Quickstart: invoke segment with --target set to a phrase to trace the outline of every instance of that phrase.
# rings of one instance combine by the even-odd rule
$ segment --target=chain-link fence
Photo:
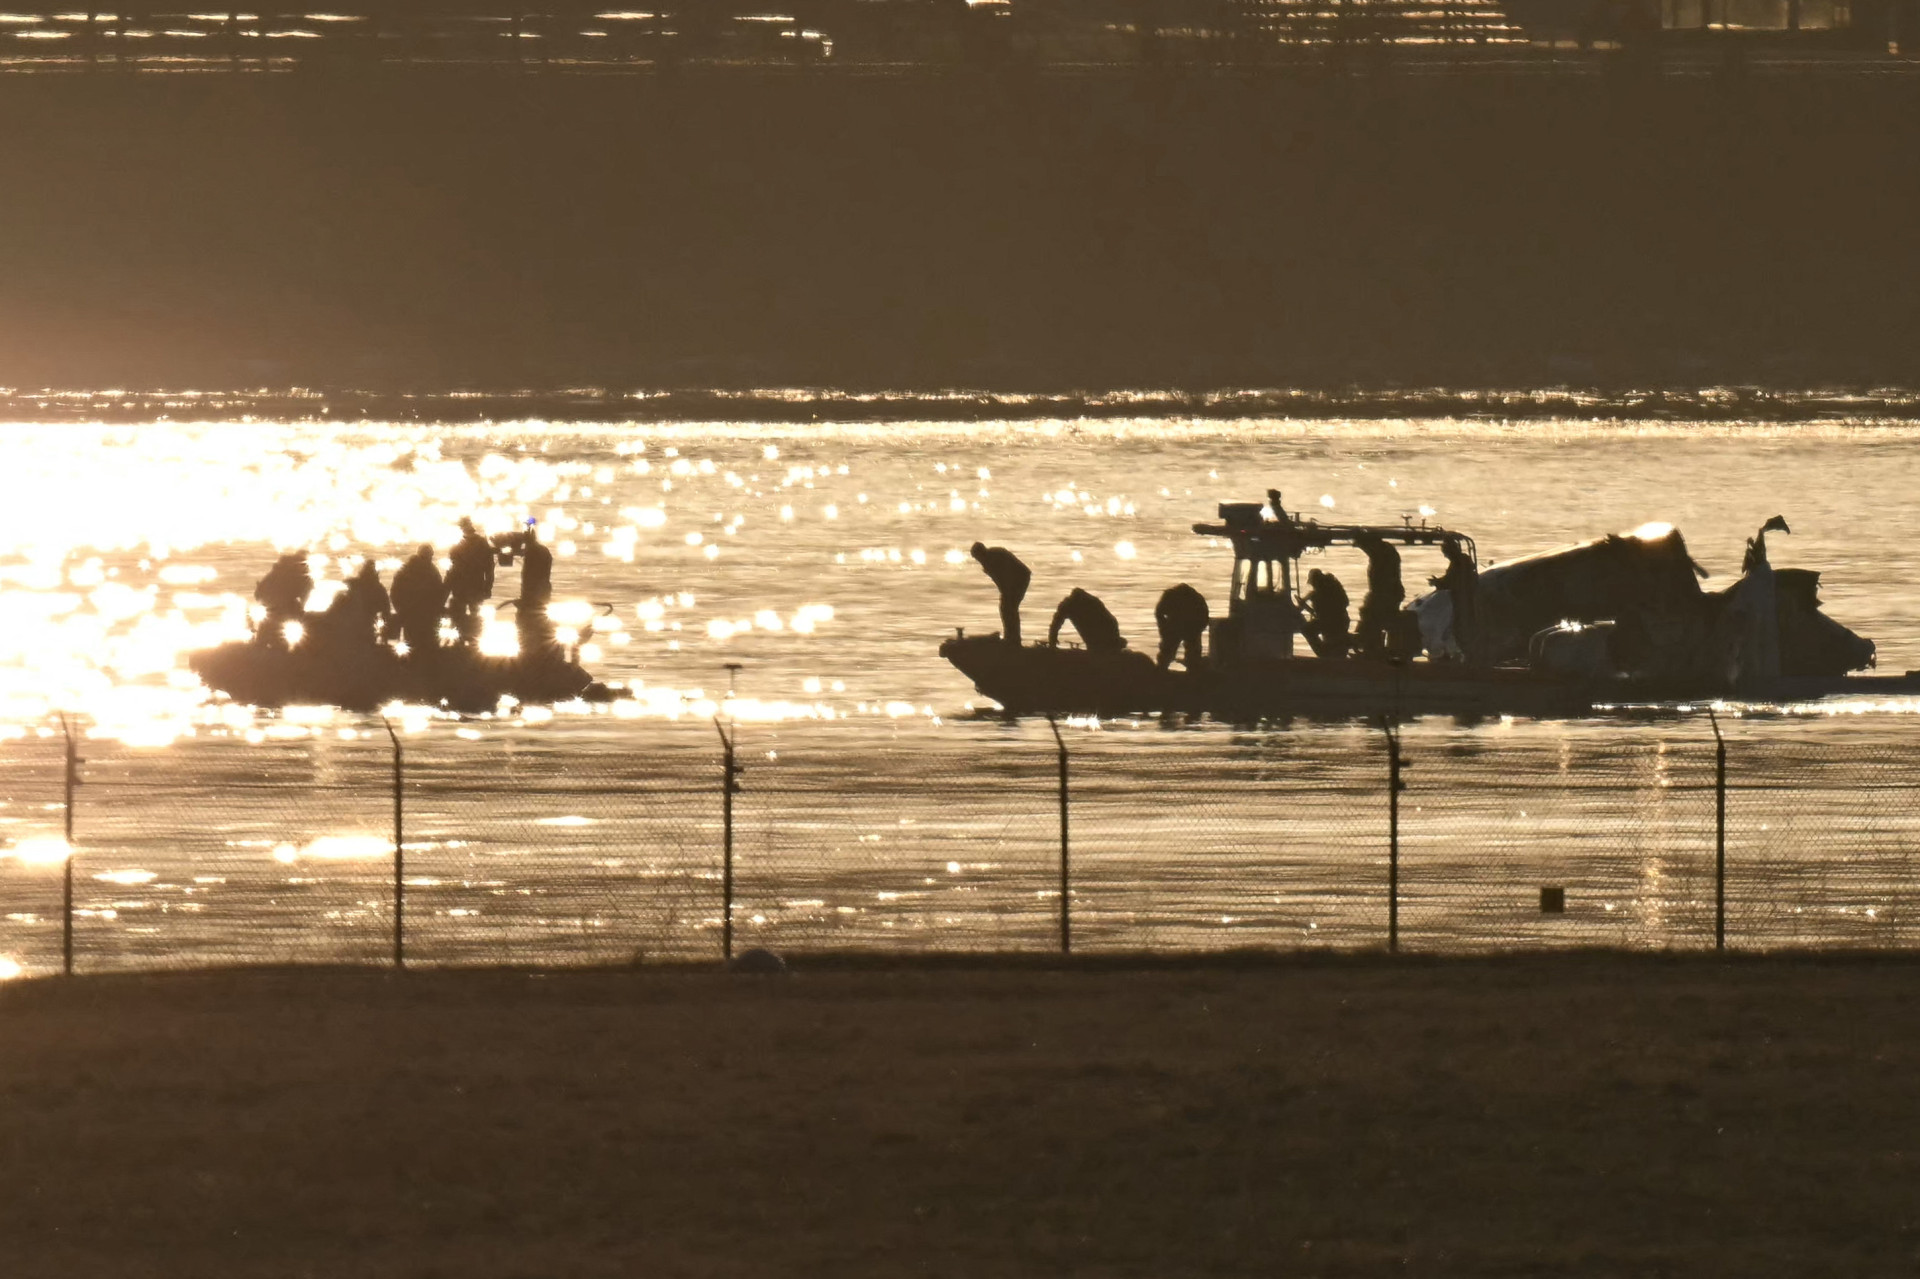
[[[143,749],[56,723],[0,743],[0,968],[29,972],[273,963],[544,964],[691,961],[762,946],[784,953],[1176,952],[1380,947],[1437,952],[1575,946],[1625,948],[1902,948],[1920,941],[1911,894],[1920,829],[1920,754],[1904,742],[1899,719],[1741,719],[1723,727],[1700,718],[1570,724],[1291,725],[1257,729],[1144,722],[1101,725],[982,721],[879,729],[837,721],[753,725],[606,717],[533,723],[418,721],[393,734],[381,720],[282,721]]]

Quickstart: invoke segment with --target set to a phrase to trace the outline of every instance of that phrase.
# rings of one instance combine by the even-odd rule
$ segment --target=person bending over
[[[1059,634],[1063,625],[1071,623],[1080,636],[1085,648],[1092,652],[1113,652],[1125,649],[1127,645],[1110,610],[1095,596],[1081,588],[1074,588],[1057,608],[1049,630],[1048,646],[1057,646]]]
[[[977,540],[971,547],[971,556],[979,563],[998,589],[1003,641],[1016,647],[1021,643],[1020,606],[1031,582],[1031,570],[1015,555],[1003,547],[989,547]]]

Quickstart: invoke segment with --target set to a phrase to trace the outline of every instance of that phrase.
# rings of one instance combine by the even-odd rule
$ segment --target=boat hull
[[[1453,663],[1415,662],[1399,665],[1356,659],[1333,661],[1307,657],[1259,660],[1195,670],[1161,671],[1142,653],[1101,654],[1035,645],[1014,648],[993,636],[947,640],[939,651],[984,694],[1012,714],[1113,715],[1183,712],[1236,722],[1292,717],[1340,719],[1389,715],[1400,719],[1428,715],[1480,718],[1506,715],[1544,719],[1581,717],[1605,708],[1727,701],[1755,704],[1801,704],[1836,698],[1872,699],[1920,698],[1920,671],[1891,675],[1787,676],[1764,689],[1729,690],[1575,678],[1516,668],[1475,668]]]
[[[442,706],[458,711],[477,712],[495,709],[503,696],[534,704],[581,699],[606,701],[617,695],[561,653],[509,658],[485,657],[464,649],[445,649],[425,659],[398,656],[386,648],[371,648],[348,656],[320,650],[279,649],[256,643],[235,642],[189,654],[188,666],[211,688],[238,702],[265,707],[299,704],[330,705],[366,712],[394,702]]]
[[[1238,722],[1294,716],[1333,718],[1418,715],[1568,717],[1589,713],[1593,702],[1583,682],[1520,669],[1471,667],[1449,663],[1389,663],[1355,659],[1335,661],[1309,657],[1254,659],[1222,667],[1210,663],[1196,670],[1162,670],[1139,652],[1100,653],[1035,645],[1014,647],[995,637],[948,639],[940,654],[970,678],[978,690],[1012,713],[1119,714],[1185,712]]]
[[[1048,713],[1117,715],[1167,709],[1191,693],[1175,674],[1159,670],[1151,659],[1133,649],[1110,653],[1041,645],[1015,646],[993,636],[947,640],[939,653],[966,674],[979,691],[1013,714]]]

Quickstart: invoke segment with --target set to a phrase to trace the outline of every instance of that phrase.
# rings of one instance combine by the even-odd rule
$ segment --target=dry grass
[[[1577,958],[1425,963],[1376,960],[1175,968],[829,970],[765,979],[685,972],[501,973],[249,972],[32,982],[0,994],[0,1268],[9,1276],[581,1275],[1808,1274],[1911,1273],[1919,1258],[1920,1026],[1914,962]]]

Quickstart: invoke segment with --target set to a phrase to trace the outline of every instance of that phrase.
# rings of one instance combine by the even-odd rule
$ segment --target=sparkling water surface
[[[946,634],[997,627],[994,591],[965,551],[975,538],[1012,548],[1034,568],[1026,626],[1042,634],[1053,603],[1075,585],[1104,597],[1137,647],[1153,645],[1152,604],[1164,587],[1186,580],[1223,607],[1231,553],[1190,525],[1278,487],[1290,508],[1341,522],[1433,521],[1474,535],[1484,563],[1654,521],[1676,524],[1718,587],[1737,571],[1744,537],[1777,512],[1795,532],[1769,540],[1775,564],[1820,569],[1827,611],[1878,643],[1882,670],[1920,668],[1920,523],[1908,498],[1920,469],[1920,427],[1890,398],[1753,416],[1519,412],[1322,414],[1116,403],[1075,414],[889,409],[785,396],[754,420],[589,422],[47,421],[0,427],[0,724],[9,732],[6,891],[34,899],[0,926],[0,953],[29,971],[49,963],[45,889],[61,855],[56,713],[81,724],[89,759],[77,812],[88,955],[140,963],[380,954],[390,908],[389,742],[380,720],[310,707],[266,714],[211,698],[184,665],[191,649],[245,636],[252,586],[279,551],[307,549],[324,598],[368,554],[388,572],[416,542],[450,545],[462,514],[494,532],[537,518],[556,551],[556,616],[588,636],[585,664],[635,693],[616,707],[517,708],[466,721],[397,706],[388,715],[416,762],[421,954],[459,961],[693,953],[712,944],[718,825],[714,714],[737,721],[750,771],[740,803],[744,933],[801,945],[1049,945],[1058,908],[1053,744],[1043,725],[1004,725],[934,650]],[[1298,944],[1300,939],[1377,940],[1383,806],[1378,745],[1360,726],[1161,725],[1068,725],[1081,779],[1075,818],[1088,881],[1083,945]],[[1534,856],[1604,851],[1611,868],[1552,938],[1619,941],[1698,943],[1704,724],[1673,719],[1416,727],[1445,758],[1470,759],[1434,837],[1479,868]],[[1772,752],[1846,750],[1896,767],[1912,730],[1903,705],[1842,704],[1746,722]],[[1546,880],[1529,867],[1513,885],[1455,873],[1462,899],[1410,904],[1408,924],[1447,944],[1504,944],[1542,928],[1515,904]],[[1816,850],[1823,858],[1904,857],[1908,831],[1877,798],[1865,842]],[[1333,552],[1321,561],[1360,592],[1365,562]],[[1552,802],[1488,796],[1560,778]],[[1441,568],[1407,556],[1408,587]]]

